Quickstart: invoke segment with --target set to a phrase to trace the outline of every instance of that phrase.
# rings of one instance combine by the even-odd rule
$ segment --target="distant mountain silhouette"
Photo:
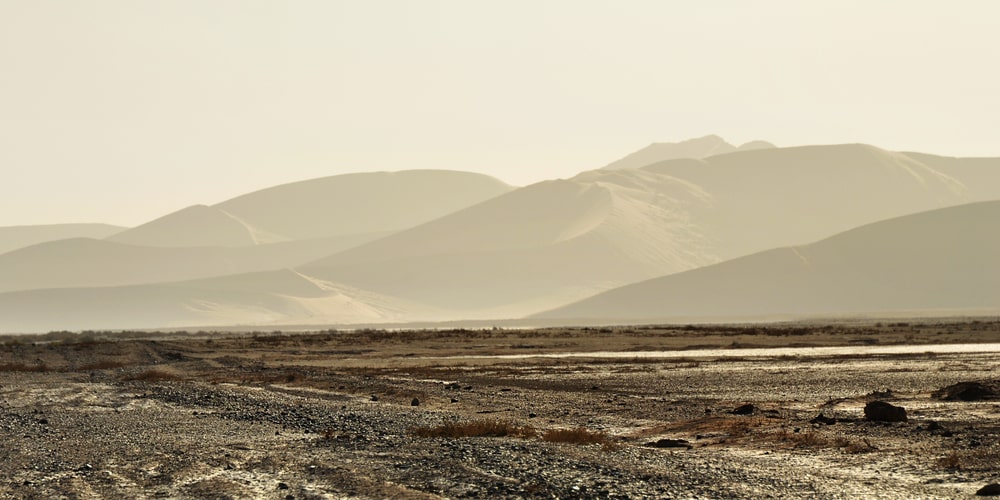
[[[658,162],[674,159],[697,159],[739,151],[774,148],[774,145],[765,141],[753,141],[738,147],[733,145],[716,135],[709,135],[704,137],[673,143],[654,143],[605,166],[604,169],[640,168]]]
[[[438,170],[413,170],[409,171],[346,174],[280,185],[240,196],[213,206],[198,205],[181,210],[111,237],[110,241],[135,245],[181,247],[208,246],[240,246],[401,230],[433,219],[509,191],[511,187],[492,177],[474,173]]]
[[[44,242],[72,238],[104,238],[127,229],[123,227],[105,224],[53,224],[51,225],[36,225],[0,227],[0,255],[10,251]]]
[[[1000,215],[1000,200],[941,209],[870,224],[809,245],[775,249],[714,265],[622,287],[573,304],[535,315],[539,318],[597,318],[610,321],[637,321],[683,317],[726,320],[772,316],[926,312],[933,311],[950,314],[972,311],[1000,311],[1000,231],[996,230]]]

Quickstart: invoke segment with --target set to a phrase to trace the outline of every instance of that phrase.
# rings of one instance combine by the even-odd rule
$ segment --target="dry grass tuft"
[[[591,431],[582,427],[571,429],[551,429],[542,434],[541,439],[548,442],[579,444],[583,445],[590,444],[602,444],[608,446],[612,443],[609,437],[606,433],[598,431]]]
[[[449,423],[434,427],[417,427],[410,429],[413,435],[426,438],[437,437],[457,438],[466,437],[532,437],[537,433],[531,426],[518,426],[510,422],[498,420],[475,420],[470,422],[460,423]]]

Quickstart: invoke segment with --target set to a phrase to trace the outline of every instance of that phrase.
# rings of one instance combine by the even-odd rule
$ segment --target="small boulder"
[[[753,414],[756,408],[753,404],[744,404],[733,409],[730,413],[736,415],[749,415]]]
[[[907,417],[905,408],[881,401],[873,401],[866,404],[864,411],[865,419],[870,421],[887,422],[902,422],[907,421]]]
[[[809,421],[811,423],[815,424],[832,425],[837,423],[836,418],[826,416],[822,413],[821,413]]]
[[[1000,388],[995,383],[983,382],[961,382],[946,387],[934,392],[932,396],[938,399],[949,401],[978,401],[996,398],[1000,393]]]
[[[647,443],[645,446],[657,448],[682,448],[691,449],[692,445],[687,440],[681,439],[662,438],[656,441]]]
[[[977,491],[974,495],[981,496],[1000,496],[1000,484],[996,483],[992,483],[984,486]]]
[[[411,401],[411,406],[419,406],[420,404],[420,400],[417,398],[413,398]]]

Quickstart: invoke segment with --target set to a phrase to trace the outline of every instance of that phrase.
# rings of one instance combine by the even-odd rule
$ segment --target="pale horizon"
[[[783,147],[814,144],[867,143],[889,150],[967,157],[1000,156],[1000,68],[1000,5],[993,2],[755,2],[543,2],[468,3],[460,1],[363,3],[329,2],[98,2],[40,1],[0,3],[0,158],[5,174],[0,190],[0,226],[85,222],[134,226],[192,204],[215,204],[248,192],[288,182],[353,172],[440,169],[480,172],[519,186],[599,168],[651,143],[680,141],[715,133],[734,145],[761,139]]]

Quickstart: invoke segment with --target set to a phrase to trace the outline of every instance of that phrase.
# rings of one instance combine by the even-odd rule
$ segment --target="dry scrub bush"
[[[610,442],[607,434],[603,432],[595,432],[582,427],[572,429],[551,429],[547,431],[541,436],[542,440],[549,442],[580,444],[607,444]]]
[[[830,449],[839,449],[845,452],[854,454],[872,452],[878,449],[866,438],[855,440],[841,436],[825,436],[816,431],[798,432],[789,432],[786,428],[780,431],[768,433],[761,435],[762,439],[783,443],[795,448]]]
[[[518,437],[532,437],[537,433],[531,426],[518,426],[509,422],[498,420],[475,420],[464,423],[449,423],[434,427],[416,427],[411,429],[411,433],[416,436],[428,438],[437,437],[457,438],[464,437],[503,437],[507,436]]]

